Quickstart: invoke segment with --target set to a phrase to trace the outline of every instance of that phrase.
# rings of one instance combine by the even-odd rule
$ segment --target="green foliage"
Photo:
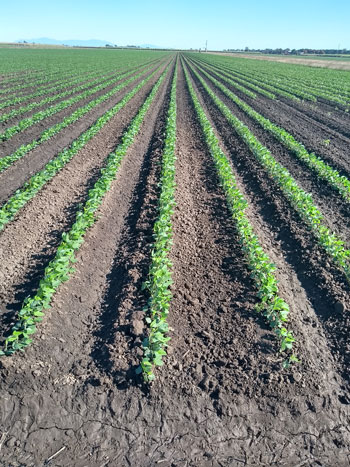
[[[219,73],[225,77],[229,77],[232,80],[240,82],[245,85],[253,89],[260,94],[272,99],[276,99],[276,94],[285,97],[289,99],[298,101],[300,99],[289,92],[272,85],[270,80],[256,79],[254,75],[247,74],[245,70],[235,71],[228,67],[224,66],[220,66],[218,69]],[[213,68],[216,70],[216,67]]]
[[[242,59],[237,57],[225,57],[212,55],[194,54],[185,54],[194,59],[197,63],[206,64],[210,69],[230,77],[230,78],[245,84],[249,83],[291,100],[298,100],[302,99],[306,101],[315,102],[320,99],[339,105],[347,112],[350,107],[350,82],[346,71],[312,68],[310,67],[271,61]]]
[[[238,76],[234,76],[226,72],[222,69],[200,62],[202,66],[208,69],[216,75],[226,80],[230,85],[243,92],[250,97],[256,98],[256,94],[252,93],[245,88],[247,87],[252,89],[258,93],[272,99],[275,99],[276,95],[254,84],[248,80]],[[244,86],[237,84],[239,83],[243,84]],[[198,63],[198,61],[195,62]]]
[[[0,110],[14,105],[23,103],[34,98],[53,93],[67,88],[71,88],[76,84],[83,82],[89,83],[90,87],[102,81],[102,79],[110,79],[118,73],[124,73],[128,71],[134,70],[136,71],[145,66],[151,65],[148,62],[141,65],[139,64],[135,67],[130,67],[121,65],[116,69],[110,70],[110,67],[102,68],[88,72],[83,72],[80,69],[74,73],[71,80],[71,76],[67,76],[63,73],[59,75],[60,78],[57,84],[50,84],[37,87],[36,91],[32,93],[19,96],[17,91],[13,96],[7,96],[7,100],[0,102]],[[98,77],[94,79],[95,75]]]
[[[151,92],[132,121],[122,138],[120,145],[108,156],[105,167],[101,169],[101,174],[93,188],[89,191],[87,201],[77,213],[75,222],[70,230],[62,234],[62,239],[55,256],[45,269],[44,276],[39,283],[39,287],[35,295],[27,298],[18,314],[18,320],[12,329],[11,334],[7,337],[3,351],[7,356],[18,350],[22,350],[32,342],[31,336],[36,330],[36,324],[42,320],[43,315],[42,310],[49,308],[52,297],[60,285],[69,279],[70,274],[74,272],[72,265],[75,261],[75,254],[83,242],[86,231],[92,226],[96,219],[95,214],[101,204],[106,193],[110,188],[112,182],[128,149],[131,145],[139,131],[146,114],[170,66],[169,64],[153,87]]]
[[[121,83],[105,94],[91,101],[84,106],[79,108],[70,115],[64,118],[62,122],[58,123],[47,129],[36,139],[30,143],[22,145],[11,154],[3,157],[0,160],[0,173],[6,169],[30,151],[57,134],[63,129],[75,122],[101,103],[106,101],[128,85],[137,79],[150,69],[148,67],[147,69]],[[134,73],[131,71],[119,76],[125,78]]]
[[[35,109],[46,104],[50,104],[55,101],[84,90],[98,84],[98,85],[91,89],[92,93],[95,93],[106,87],[111,85],[122,78],[127,73],[122,73],[124,74],[117,75],[112,78],[103,78],[105,79],[98,78],[91,82],[90,81],[81,85],[60,93],[45,98],[39,101],[36,101],[29,104],[20,108],[11,110],[11,111],[0,116],[0,122],[6,122],[11,119],[18,116]],[[84,97],[86,97],[84,92]],[[81,95],[75,97],[80,97]]]
[[[98,133],[105,124],[127,104],[130,100],[143,86],[147,82],[152,78],[157,71],[156,69],[153,73],[143,80],[123,98],[113,108],[108,111],[101,117],[86,131],[79,136],[70,146],[62,151],[40,171],[29,179],[0,209],[0,231],[4,228],[6,224],[13,220],[15,216],[22,207],[40,191],[42,187],[58,173],[72,158],[80,149],[86,145],[89,140]],[[123,88],[132,81],[138,78],[134,77],[119,86],[119,90]],[[115,88],[113,93],[118,92]]]
[[[228,159],[221,149],[218,140],[193,88],[187,69],[184,68],[187,83],[194,107],[203,131],[206,142],[215,163],[221,185],[225,193],[228,205],[233,217],[243,250],[247,258],[252,277],[257,287],[257,293],[259,300],[256,310],[262,313],[280,341],[280,352],[291,351],[295,340],[291,331],[286,330],[285,325],[289,311],[288,305],[278,294],[278,288],[277,281],[274,275],[275,267],[271,262],[261,246],[245,213],[247,202],[238,188],[232,168]]]
[[[154,380],[153,365],[159,366],[163,365],[163,358],[166,354],[165,349],[170,338],[166,335],[169,329],[166,321],[169,311],[172,295],[169,288],[172,282],[171,273],[171,262],[169,257],[172,241],[172,216],[175,206],[175,154],[176,132],[176,100],[177,68],[176,64],[172,85],[165,135],[160,182],[161,190],[158,209],[159,214],[154,226],[154,243],[151,255],[152,259],[148,279],[144,286],[148,289],[150,296],[148,304],[148,314],[146,321],[149,327],[149,334],[143,343],[144,356],[137,372],[142,373],[145,381],[150,382]]]
[[[274,124],[253,109],[239,98],[225,86],[202,69],[202,73],[222,91],[246,113],[266,130],[270,132],[273,136],[296,155],[298,159],[302,161],[306,165],[322,179],[329,183],[330,186],[338,191],[347,202],[350,201],[350,182],[345,176],[341,176],[338,171],[334,169],[327,164],[318,156],[313,153],[308,153],[304,146],[300,143],[290,134],[284,129]],[[193,69],[196,76],[201,80],[200,75]],[[330,140],[325,140],[324,144],[329,144]]]
[[[117,76],[108,81],[101,84],[85,91],[78,95],[70,98],[46,109],[38,112],[32,116],[26,118],[22,120],[17,124],[7,129],[2,133],[0,135],[0,140],[5,141],[13,137],[15,134],[24,130],[46,118],[71,106],[83,99],[102,90],[107,87],[116,82],[120,80],[122,76],[118,75]],[[132,72],[127,73],[130,75]]]
[[[197,74],[202,85],[213,101],[239,136],[247,145],[256,158],[279,187],[296,211],[318,239],[319,243],[323,247],[333,260],[343,271],[347,279],[350,280],[350,250],[346,249],[344,242],[329,230],[327,226],[323,224],[323,216],[319,209],[314,205],[311,194],[302,190],[294,179],[284,167],[276,161],[267,148],[263,146],[248,128],[237,117],[232,114],[230,110],[212,91],[202,78]]]
[[[25,90],[28,88],[40,86],[45,84],[59,81],[63,76],[68,79],[76,73],[70,71],[62,72],[64,71],[56,72],[58,71],[46,74],[42,73],[38,73],[35,78],[34,73],[30,74],[28,78],[24,83],[13,86],[0,89],[0,97],[6,96],[7,99],[9,97],[5,95],[13,92],[18,95],[21,90]],[[14,80],[18,82],[19,78],[18,77]]]
[[[81,75],[81,72],[76,73],[78,77],[74,79],[75,73],[72,80],[67,80],[64,76],[58,83],[54,85],[44,86],[37,88],[35,92],[29,94],[25,94],[21,96],[15,95],[19,93],[17,93],[13,96],[7,97],[7,100],[0,102],[0,110],[15,105],[23,103],[34,98],[39,97],[43,95],[53,93],[61,90],[67,88],[72,87],[76,84],[90,81],[93,77],[97,75],[99,77],[94,81],[98,82],[97,79],[102,79],[104,76],[107,80],[106,74],[101,70],[99,70],[94,72],[86,74]],[[91,81],[92,85],[97,83]]]

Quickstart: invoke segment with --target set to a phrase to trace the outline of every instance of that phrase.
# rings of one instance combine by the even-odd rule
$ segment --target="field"
[[[350,462],[349,366],[350,362],[350,159],[350,72],[190,52],[54,49],[0,49],[0,54],[0,397],[0,465],[5,466],[241,466],[348,466]]]
[[[290,55],[268,54],[257,54],[251,53],[248,55],[244,53],[224,52],[208,52],[216,55],[229,56],[232,58],[238,58],[245,57],[243,58],[262,60],[284,63],[305,65],[311,67],[326,68],[342,70],[350,70],[350,55],[343,55],[333,56],[327,55],[323,56],[319,55]]]

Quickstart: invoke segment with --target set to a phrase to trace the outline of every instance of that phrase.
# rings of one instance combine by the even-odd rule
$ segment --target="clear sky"
[[[20,0],[12,1],[2,0],[0,12],[0,41],[12,41],[44,37],[62,40],[77,39],[99,39],[120,45],[133,44],[152,44],[165,47],[184,48],[203,48],[208,39],[208,49],[219,50],[230,48],[275,48],[279,47],[302,48],[350,48],[350,0],[277,0],[230,0],[209,1],[205,0],[176,0],[172,1],[148,0]]]

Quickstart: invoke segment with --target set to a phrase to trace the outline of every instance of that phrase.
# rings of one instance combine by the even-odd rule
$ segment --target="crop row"
[[[57,76],[57,79],[51,81],[45,82],[40,85],[31,85],[30,83],[24,88],[20,90],[15,90],[10,92],[5,95],[0,95],[0,105],[6,104],[6,108],[8,106],[7,103],[14,101],[13,104],[16,104],[16,99],[25,99],[28,97],[30,98],[32,94],[36,94],[38,92],[44,92],[48,91],[53,88],[54,89],[58,86],[69,83],[77,78],[85,76],[88,77],[91,75],[93,76],[97,74],[95,70],[89,73],[84,73],[80,70],[76,70],[73,74],[71,71],[69,74],[63,73]],[[103,69],[98,71],[103,74],[108,72],[108,69]],[[34,93],[29,91],[34,88]]]
[[[20,132],[49,117],[75,104],[81,100],[90,96],[102,90],[118,81],[124,77],[130,75],[135,71],[132,71],[127,73],[119,75],[111,79],[107,82],[101,84],[85,91],[80,94],[69,99],[63,101],[45,110],[40,111],[33,115],[20,121],[19,123],[5,130],[0,136],[0,140],[4,141],[9,139],[13,137],[16,133]]]
[[[0,73],[4,73],[8,62],[15,64],[23,71],[26,81],[6,89],[0,89],[0,98],[7,94],[15,92],[15,96],[19,96],[19,92],[23,92],[27,93],[29,89],[35,87],[37,91],[39,86],[46,86],[50,87],[61,82],[65,79],[68,81],[79,75],[88,74],[97,70],[101,72],[110,73],[127,68],[134,67],[153,61],[161,60],[169,54],[164,52],[130,51],[113,51],[111,54],[106,51],[79,51],[75,50],[71,51],[49,51],[41,50],[37,53],[28,50],[22,51],[17,51],[15,58],[13,52],[0,49]],[[43,71],[46,73],[40,79],[26,73],[27,66],[31,69],[36,68],[38,72]]]
[[[104,70],[93,71],[88,73],[77,72],[77,78],[70,80],[64,78],[58,82],[58,84],[40,87],[33,93],[24,95],[18,97],[18,92],[11,98],[5,101],[0,103],[0,110],[18,104],[24,103],[36,97],[38,97],[72,87],[76,84],[83,82],[87,82],[92,80],[96,76],[101,79],[105,76],[106,80],[109,76],[111,77],[120,71],[124,72],[128,71],[132,69],[138,69],[156,62],[156,60],[152,60],[136,66],[134,65],[130,67],[125,66],[121,66],[112,71],[108,70],[110,69]]]
[[[297,81],[307,87],[319,91],[329,94],[334,98],[334,94],[343,98],[349,100],[350,96],[350,89],[345,89],[341,87],[335,83],[331,82],[327,82],[327,84],[323,84],[322,82],[309,79],[300,79],[300,77]]]
[[[38,80],[58,75],[62,72],[56,70],[56,71],[48,73],[47,71],[43,70],[33,70],[29,73],[30,72],[24,73],[17,73],[16,76],[12,76],[7,79],[1,80],[0,85],[3,87],[8,84],[9,84],[11,87],[13,83],[18,84],[24,84],[24,83],[29,81]]]
[[[88,141],[100,131],[113,116],[117,114],[144,85],[157,73],[157,68],[152,74],[143,80],[122,99],[112,108],[102,116],[86,131],[80,135],[77,139],[73,141],[69,147],[64,149],[40,171],[29,179],[0,209],[0,231],[12,220],[22,207],[40,191],[44,185],[56,175],[72,158],[76,153],[86,145]]]
[[[132,121],[118,146],[107,158],[105,167],[101,169],[101,175],[88,194],[85,204],[76,214],[76,219],[71,229],[67,232],[63,233],[61,242],[54,257],[45,269],[44,275],[39,284],[39,288],[34,296],[27,298],[18,314],[19,319],[6,339],[4,348],[0,354],[12,355],[16,350],[22,350],[32,342],[32,336],[36,331],[36,324],[43,320],[43,310],[49,308],[51,299],[61,284],[69,279],[69,275],[74,272],[72,265],[75,261],[75,255],[84,241],[84,235],[96,220],[96,212],[101,204],[115,177],[122,161],[128,149],[132,144],[139,131],[146,114],[154,99],[169,69],[169,64],[153,87],[151,92]]]
[[[271,99],[275,99],[276,95],[242,78],[235,76],[226,72],[222,69],[208,64],[205,62],[197,60],[193,61],[193,62],[208,70],[218,76],[226,80],[235,88],[240,90],[250,97],[248,93],[246,88],[249,88],[262,95]],[[241,83],[242,90],[237,87],[238,83]],[[254,98],[256,98],[256,94],[254,94]]]
[[[320,78],[310,79],[311,74],[315,74],[314,70],[307,69],[307,67],[299,66],[286,67],[285,64],[268,62],[268,67],[264,62],[260,63],[255,63],[258,61],[236,59],[222,60],[218,57],[207,59],[200,58],[201,60],[229,71],[235,75],[253,82],[267,89],[275,88],[275,92],[286,97],[294,95],[302,99],[315,102],[318,98],[347,107],[350,105],[349,92],[349,87],[344,89],[341,85],[337,85],[337,79],[340,75],[339,70],[332,70],[332,79],[328,79],[324,85],[319,86]],[[324,70],[318,70],[318,74],[323,74]]]
[[[28,69],[26,73],[22,72],[16,72],[11,74],[9,73],[6,75],[9,76],[5,79],[0,79],[0,86],[3,86],[7,84],[11,84],[20,80],[32,79],[34,78],[45,74],[44,70],[39,71],[37,70],[31,70],[30,72]]]
[[[103,84],[107,86],[114,83],[116,79],[121,79],[125,73],[117,75],[111,79],[110,77],[101,79],[100,77],[91,82],[88,82],[63,92],[57,94],[52,96],[49,96],[37,102],[33,102],[27,105],[11,111],[0,116],[0,122],[6,122],[11,119],[18,116],[42,106],[53,103],[57,100],[64,98],[70,95],[75,94],[97,85],[101,86]]]
[[[258,87],[243,80],[239,79],[235,81],[227,76],[230,76],[227,74],[221,73],[214,68],[209,66],[203,62],[191,61],[197,64],[200,63],[202,68],[209,70],[213,73],[224,78],[229,82],[231,86],[238,90],[242,92],[249,97],[256,99],[256,94],[248,89],[249,88],[272,99],[276,96]],[[240,81],[243,84],[239,84]]]
[[[269,175],[276,183],[299,215],[312,231],[321,245],[331,257],[336,265],[342,269],[349,281],[350,279],[350,251],[346,249],[343,241],[336,236],[324,223],[324,218],[321,212],[313,202],[311,195],[300,188],[297,183],[285,167],[278,163],[267,148],[261,144],[259,140],[255,137],[248,127],[243,124],[217,96],[209,87],[201,77],[197,74],[199,80],[217,108],[218,108],[239,136],[246,144],[252,153]]]
[[[176,102],[177,72],[177,64],[176,62],[172,85],[165,134],[160,181],[161,189],[158,210],[159,214],[153,228],[154,236],[154,243],[151,255],[151,264],[148,279],[143,286],[148,289],[150,297],[148,303],[148,314],[146,321],[149,327],[149,333],[143,344],[144,355],[137,372],[142,373],[145,381],[150,383],[154,378],[153,365],[161,366],[163,362],[163,357],[166,353],[167,343],[170,339],[167,335],[169,329],[167,321],[172,295],[169,288],[172,283],[171,262],[169,256],[172,243],[172,217],[175,206],[175,154],[176,132],[176,117],[177,113]]]
[[[213,158],[220,182],[227,199],[227,203],[233,218],[251,274],[257,288],[257,294],[259,301],[256,310],[262,313],[280,341],[280,351],[291,350],[295,340],[291,332],[285,326],[289,311],[289,306],[279,295],[277,281],[274,274],[276,269],[263,249],[245,212],[248,204],[238,187],[230,162],[220,147],[218,140],[194,90],[187,69],[184,68],[188,89],[209,150]],[[292,353],[285,362],[285,366],[298,359]]]
[[[343,87],[334,79],[336,75],[334,75],[332,81],[328,80],[324,82],[320,79],[311,79],[308,75],[304,75],[295,77],[289,74],[286,77],[286,74],[275,71],[273,72],[274,78],[298,86],[302,89],[307,90],[310,94],[330,100],[335,100],[335,103],[339,97],[340,98],[339,103],[345,104],[349,103],[350,93],[350,88]],[[269,78],[270,72],[262,71],[263,74]]]
[[[258,80],[263,82],[264,84],[271,83],[278,89],[287,90],[302,99],[311,101],[315,103],[319,97],[325,100],[346,106],[350,103],[348,100],[343,98],[338,95],[335,95],[328,91],[323,90],[319,90],[309,85],[308,86],[299,81],[298,83],[293,82],[290,78],[286,77],[277,78],[276,76],[269,76],[265,77],[261,75],[257,76]]]
[[[237,97],[234,93],[204,70],[200,68],[201,72],[218,88],[240,108],[263,128],[273,135],[279,141],[292,152],[321,179],[326,181],[332,188],[336,189],[347,202],[350,201],[350,181],[344,176],[340,175],[338,171],[334,169],[313,153],[309,153],[301,143],[295,140],[293,136],[284,129],[272,123],[271,121],[264,117],[243,101]],[[193,70],[196,75],[198,74]]]
[[[0,94],[1,96],[5,95],[9,93],[14,93],[14,92],[18,93],[18,91],[27,89],[28,88],[36,87],[44,84],[57,82],[62,81],[63,78],[68,79],[73,76],[77,75],[77,71],[73,72],[68,70],[69,71],[57,73],[57,72],[51,75],[47,75],[43,77],[37,79],[25,81],[25,82],[14,86],[3,89],[0,89]]]
[[[78,120],[85,115],[91,110],[107,100],[148,71],[147,69],[140,73],[126,80],[105,94],[89,102],[89,103],[73,112],[72,114],[64,118],[62,122],[58,123],[47,129],[36,139],[29,143],[21,146],[11,154],[3,157],[0,160],[0,173],[6,169],[29,152],[44,142],[47,141],[62,130]],[[130,72],[126,74],[129,75],[134,72]]]
[[[27,81],[34,81],[45,78],[46,74],[44,71],[38,72],[39,71],[34,72],[30,73],[17,73],[17,76],[5,75],[8,76],[6,79],[0,80],[0,89],[6,92],[8,92],[11,88],[15,88],[19,85],[20,85],[24,84],[29,82]]]
[[[77,78],[68,81],[65,79],[54,86],[42,89],[36,90],[33,94],[26,95],[19,97],[14,96],[13,98],[6,101],[0,103],[0,111],[7,108],[18,104],[22,104],[33,99],[47,94],[51,94],[58,91],[75,86],[76,84],[83,83],[87,83],[91,81],[92,85],[99,79],[105,78],[106,79],[109,77],[104,73],[100,71],[89,74],[89,76],[79,74]],[[3,113],[1,117],[2,119],[4,114]],[[97,76],[97,78],[93,77]]]
[[[271,85],[270,81],[264,82],[260,80],[256,79],[255,75],[245,75],[232,69],[233,68],[223,65],[214,65],[206,63],[210,68],[215,70],[216,73],[219,73],[235,81],[237,81],[247,86],[254,86],[255,91],[264,96],[273,99],[278,95],[286,98],[292,100],[299,100],[299,98],[293,94],[285,90],[277,88]]]

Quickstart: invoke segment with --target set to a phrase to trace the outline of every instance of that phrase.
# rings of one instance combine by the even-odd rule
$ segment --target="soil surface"
[[[228,56],[238,58],[246,58],[251,59],[272,61],[300,65],[322,68],[327,68],[343,70],[350,70],[350,60],[336,60],[319,59],[311,57],[303,58],[297,58],[289,56],[281,57],[281,56],[255,55],[251,54],[247,55],[239,53],[239,54],[219,52],[206,52],[211,54]]]
[[[347,201],[335,190],[327,183],[321,179],[301,161],[297,157],[293,152],[288,149],[272,135],[261,127],[255,120],[250,117],[220,90],[216,88],[208,78],[204,76],[204,79],[211,88],[233,113],[237,117],[247,126],[263,145],[269,149],[274,158],[288,170],[303,190],[312,194],[314,202],[324,215],[324,223],[341,238],[347,243],[350,234],[349,230],[350,226],[350,203]],[[208,107],[215,107],[215,105],[196,77],[194,76],[195,82],[199,85],[206,103]],[[322,152],[317,154],[333,167],[337,168],[333,161],[337,161],[336,153],[328,156],[324,157]],[[350,166],[349,161],[347,158],[343,165],[346,165],[346,170],[342,170],[343,175],[348,175]],[[227,126],[225,118],[221,118],[221,126]],[[346,158],[343,147],[339,152]],[[275,122],[276,118],[270,120]]]
[[[176,208],[173,217],[173,244],[171,254],[173,275],[172,300],[169,318],[171,340],[164,366],[156,369],[156,381],[147,388],[135,371],[142,354],[142,339],[148,334],[144,324],[147,294],[142,287],[150,268],[153,226],[158,214],[159,179],[171,82],[175,66],[171,67],[100,208],[98,221],[93,225],[77,255],[76,272],[58,290],[30,346],[23,352],[0,360],[0,465],[6,467],[164,466],[169,467],[276,466],[344,467],[350,465],[350,406],[349,387],[350,341],[350,288],[343,276],[332,264],[288,202],[212,103],[193,75],[191,80],[223,150],[229,156],[239,187],[249,203],[247,214],[263,247],[275,264],[280,293],[291,307],[288,328],[293,330],[300,363],[283,370],[276,337],[255,309],[258,299],[240,243],[189,95],[180,61],[178,65],[176,163]],[[106,156],[113,150],[165,65],[157,74],[18,215],[0,234],[0,306],[1,340],[6,334],[24,298],[35,291],[44,269],[55,252],[62,233],[71,226],[76,212],[96,178]],[[80,124],[51,142],[52,148],[41,146],[3,173],[0,186],[3,200],[65,145],[84,130]],[[337,197],[331,197],[327,209],[327,189],[292,160],[292,156],[248,119],[244,120],[262,142],[273,149],[279,159],[287,161],[292,172],[324,205],[326,218],[340,230],[348,228],[346,211],[336,219],[336,212],[342,208]],[[316,151],[315,138],[303,128],[299,109],[290,112],[290,131],[295,137],[302,136]],[[343,136],[334,136],[335,145],[326,152],[328,159],[348,170]],[[282,122],[285,103],[278,101],[265,110]],[[311,134],[319,126],[312,118],[307,116]],[[246,117],[231,103],[231,110],[243,121]],[[256,99],[256,109],[262,112],[264,100]]]
[[[76,110],[84,106],[90,102],[104,95],[120,84],[132,77],[131,75],[91,95],[80,100],[76,103],[42,120],[37,125],[33,125],[15,134],[9,139],[0,143],[1,155],[10,155],[20,146],[31,142],[36,139],[38,139],[44,130],[62,121],[66,117],[70,115]],[[120,100],[120,96],[122,96],[131,90],[140,81],[157,68],[155,66],[151,71],[146,72],[139,78],[134,81],[121,90],[115,93],[115,95],[106,102],[99,104],[90,111],[88,115],[96,115],[101,116],[110,108]],[[83,119],[86,120],[88,117],[84,115]],[[134,73],[136,76],[137,72]],[[52,139],[50,138],[50,143]]]
[[[30,97],[23,102],[14,105],[10,105],[7,107],[11,107],[11,111],[21,109],[29,104],[33,102],[39,102],[49,97],[57,97],[54,101],[49,104],[45,103],[37,107],[33,110],[26,111],[15,117],[9,116],[5,121],[6,125],[2,125],[1,129],[3,132],[5,128],[17,124],[22,118],[27,118],[39,111],[45,110],[49,107],[72,97],[80,94],[82,91],[76,88],[82,86],[86,86],[83,91],[93,88],[98,85],[106,83],[119,74],[115,73],[107,75],[102,73],[89,79],[83,76],[81,77],[81,81],[73,85],[54,92],[49,92],[38,97]],[[0,116],[8,113],[8,109],[6,107],[0,110]],[[67,92],[69,93],[63,97],[59,97],[56,95]],[[61,83],[66,85],[66,80]],[[95,82],[98,78],[100,81]]]

